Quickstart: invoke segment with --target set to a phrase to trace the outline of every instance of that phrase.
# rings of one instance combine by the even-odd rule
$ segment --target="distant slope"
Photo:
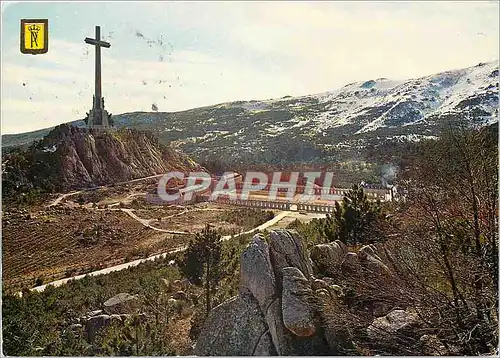
[[[151,130],[165,143],[173,141],[187,153],[197,158],[212,157],[234,162],[256,162],[275,163],[299,161],[319,162],[359,156],[367,146],[388,141],[413,141],[437,136],[446,121],[457,117],[466,118],[473,124],[484,125],[498,121],[498,60],[463,69],[444,72],[420,78],[403,81],[393,81],[382,78],[353,83],[334,91],[314,95],[259,101],[241,101],[222,104],[173,113],[157,113],[137,112],[113,116],[117,126]],[[3,146],[34,138],[42,133],[3,136]]]
[[[50,133],[55,127],[46,128],[34,131],[16,134],[6,134],[2,135],[2,147],[9,147],[20,146],[28,144],[41,139]],[[83,127],[86,123],[82,120],[77,120],[67,123],[74,126]]]
[[[50,191],[56,191],[85,188],[130,180],[168,172],[174,170],[189,171],[199,167],[196,163],[183,154],[160,143],[157,138],[150,133],[140,131],[133,129],[121,129],[117,131],[89,133],[79,128],[61,124],[35,145],[25,151],[13,152],[4,156],[2,164],[2,185],[4,197],[28,192],[32,189],[40,189]]]

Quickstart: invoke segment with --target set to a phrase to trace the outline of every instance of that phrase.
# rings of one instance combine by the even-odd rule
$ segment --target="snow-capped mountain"
[[[258,101],[238,101],[173,113],[141,112],[130,113],[114,116],[116,125],[151,130],[166,142],[173,142],[189,154],[199,158],[205,156],[223,158],[230,161],[275,162],[294,160],[306,161],[319,159],[323,160],[344,155],[356,155],[367,146],[386,141],[412,141],[438,136],[445,121],[466,118],[475,125],[486,125],[498,121],[498,60],[463,69],[448,71],[415,79],[397,81],[381,78],[348,84],[339,89],[319,94]],[[3,137],[4,146],[20,140],[20,135]]]

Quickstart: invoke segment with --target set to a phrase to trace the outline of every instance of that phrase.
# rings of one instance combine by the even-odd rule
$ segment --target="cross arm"
[[[110,47],[110,43],[103,41],[98,41],[94,39],[90,38],[86,37],[88,38],[85,38],[85,42],[88,44],[101,46],[102,47],[108,48]]]

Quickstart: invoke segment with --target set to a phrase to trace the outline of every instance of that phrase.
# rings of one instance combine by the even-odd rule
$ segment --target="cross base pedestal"
[[[101,108],[96,108],[98,109],[92,109],[89,113],[87,117],[87,125],[89,128],[102,129],[109,128],[111,123],[110,122],[110,115],[106,110]]]

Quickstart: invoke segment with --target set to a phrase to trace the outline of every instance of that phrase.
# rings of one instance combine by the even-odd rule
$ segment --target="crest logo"
[[[21,42],[20,48],[22,54],[43,54],[48,52],[48,19],[21,19],[21,34],[20,38]]]

